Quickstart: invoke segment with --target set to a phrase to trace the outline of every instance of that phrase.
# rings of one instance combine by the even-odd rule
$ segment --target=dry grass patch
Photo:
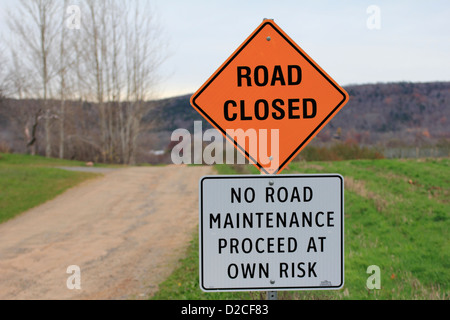
[[[374,201],[377,211],[382,212],[388,205],[388,201],[382,196],[378,194],[367,189],[365,185],[365,181],[360,180],[356,180],[351,177],[346,176],[344,180],[345,188],[350,191],[355,193],[360,196]]]

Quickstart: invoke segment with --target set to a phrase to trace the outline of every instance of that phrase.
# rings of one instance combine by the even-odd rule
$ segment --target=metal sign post
[[[276,291],[268,291],[267,294],[267,300],[278,300],[278,292]]]
[[[264,20],[256,29],[200,88],[191,98],[191,105],[262,173],[270,176],[208,176],[200,179],[200,222],[199,226],[200,240],[200,286],[203,291],[266,291],[268,300],[276,300],[278,290],[327,290],[338,289],[343,286],[343,177],[337,174],[317,175],[279,175],[296,156],[342,108],[349,100],[348,94],[272,20]]]
[[[266,298],[268,300],[278,300],[278,291],[267,291]],[[267,174],[263,171],[261,171],[261,175],[265,175]],[[271,158],[270,160],[274,159],[271,157],[270,157]],[[273,174],[268,174],[271,175]],[[270,180],[269,183],[270,185]]]

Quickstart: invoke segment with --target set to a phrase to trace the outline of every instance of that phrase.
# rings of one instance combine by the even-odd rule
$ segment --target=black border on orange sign
[[[289,38],[273,20],[265,20],[260,25],[244,42],[222,65],[206,82],[191,98],[191,105],[209,122],[225,136],[228,140],[234,144],[236,148],[242,152],[251,162],[257,166],[260,171],[266,174],[270,173],[259,163],[241,146],[232,137],[227,134],[226,130],[216,123],[196,102],[198,98],[209,86],[228,66],[240,53],[267,25],[271,27],[283,38],[331,84],[343,97],[343,98],[340,102],[330,113],[300,144],[281,164],[273,174],[279,174],[284,168],[300,151],[320,130],[348,100],[348,94],[323,70],[290,38]]]

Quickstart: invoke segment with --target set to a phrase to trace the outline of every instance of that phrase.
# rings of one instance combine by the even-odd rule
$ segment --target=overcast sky
[[[271,18],[310,56],[333,78],[341,85],[368,83],[402,81],[420,82],[437,81],[450,81],[450,0],[374,0],[370,1],[358,0],[212,0],[153,0],[155,10],[168,43],[168,57],[161,67],[161,73],[164,77],[160,87],[160,96],[171,96],[195,92],[208,78],[258,26],[264,18]],[[379,29],[368,29],[367,22],[375,13],[366,13],[370,5],[374,5],[380,10]],[[0,0],[0,8],[14,7],[15,0]],[[0,26],[4,30],[3,20]]]

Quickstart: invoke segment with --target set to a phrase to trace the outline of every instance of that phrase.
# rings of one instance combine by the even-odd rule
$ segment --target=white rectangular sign
[[[340,289],[344,283],[344,189],[343,176],[336,174],[322,175],[285,175],[205,176],[200,181],[200,221],[199,225],[200,241],[199,249],[200,257],[200,288],[205,291],[265,291],[331,289]]]

